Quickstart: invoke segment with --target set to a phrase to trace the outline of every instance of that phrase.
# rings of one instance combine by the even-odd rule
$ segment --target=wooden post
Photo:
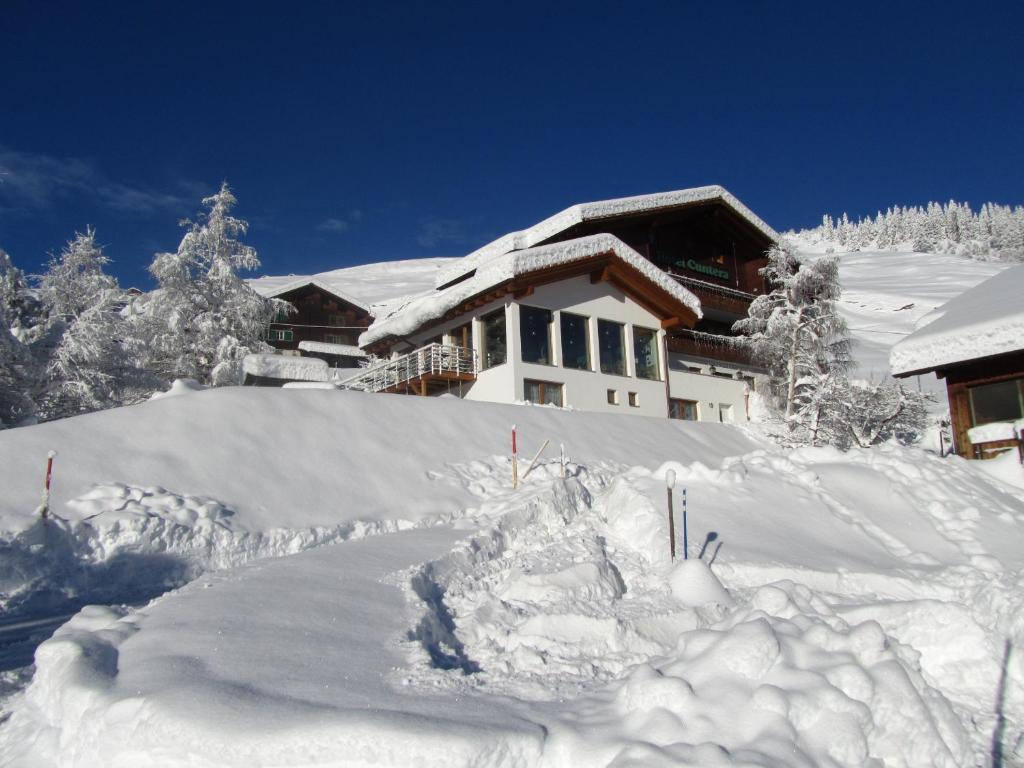
[[[534,467],[536,463],[540,456],[549,444],[549,440],[545,440],[541,447],[536,454],[529,465],[527,469],[523,474],[524,479],[530,472]]]
[[[684,560],[688,558],[688,536],[687,513],[687,490],[684,486],[682,490],[683,520],[684,548]]]
[[[675,482],[675,470],[669,469],[666,473],[666,480],[667,502],[669,531],[670,547],[670,560],[674,563],[676,553],[674,518],[673,501],[673,495],[672,493]]]
[[[51,481],[52,475],[53,460],[57,453],[51,450],[48,453],[42,500],[39,510],[40,515],[43,520],[46,520],[48,516],[48,509],[50,498]]]
[[[517,450],[517,441],[516,426],[515,423],[512,427],[512,483],[514,489],[518,487],[518,473]]]

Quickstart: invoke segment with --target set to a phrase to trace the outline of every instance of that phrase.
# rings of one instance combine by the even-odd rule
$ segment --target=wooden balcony
[[[761,369],[754,362],[750,351],[741,337],[723,336],[687,330],[680,330],[667,337],[667,343],[669,352],[687,355],[711,361],[735,365],[753,369]]]
[[[704,310],[715,310],[739,317],[746,317],[749,307],[756,295],[688,276],[670,272],[673,278],[697,296]]]
[[[477,375],[477,357],[474,350],[463,347],[435,343],[416,350],[410,353],[368,368],[353,377],[340,382],[342,387],[373,392],[413,394],[425,396],[437,392],[450,390],[451,385],[474,381]]]

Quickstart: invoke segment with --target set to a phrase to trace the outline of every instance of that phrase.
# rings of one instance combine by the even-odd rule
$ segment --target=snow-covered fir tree
[[[150,268],[159,285],[148,303],[146,319],[150,353],[150,365],[163,379],[190,378],[215,385],[239,383],[242,363],[245,354],[270,350],[263,337],[275,312],[289,309],[285,303],[266,299],[255,292],[239,275],[238,271],[255,269],[260,264],[255,249],[238,240],[247,230],[247,222],[230,215],[237,200],[225,182],[218,193],[201,201],[207,210],[199,215],[198,220],[182,222],[187,229],[176,252],[157,254]]]
[[[770,292],[755,299],[750,308],[748,317],[735,323],[734,329],[747,336],[755,357],[765,365],[769,372],[770,390],[776,407],[783,413],[791,431],[805,433],[810,442],[824,442],[826,435],[836,435],[840,428],[830,421],[838,412],[835,402],[851,363],[850,344],[845,323],[838,313],[835,304],[841,292],[838,279],[838,261],[833,257],[826,257],[807,264],[801,263],[787,246],[772,248],[762,274],[773,288]]]
[[[930,202],[922,207],[891,207],[887,211],[851,222],[845,212],[836,220],[826,214],[818,227],[800,232],[800,237],[838,245],[848,249],[888,249],[908,246],[923,252],[951,252],[975,258],[1024,262],[1024,206],[1009,206],[986,203],[975,213],[968,204],[951,201],[945,204]]]
[[[755,358],[766,367],[769,392],[773,407],[779,411],[788,427],[787,440],[816,445],[830,444],[844,449],[854,446],[865,447],[892,439],[910,443],[927,426],[926,395],[908,390],[894,381],[878,384],[850,381],[848,375],[853,363],[847,326],[836,307],[841,294],[837,257],[827,256],[803,264],[786,245],[769,251],[768,264],[761,272],[772,287],[770,292],[753,300],[747,318],[736,323],[734,329],[746,335]]]
[[[103,271],[109,260],[96,242],[94,230],[88,229],[71,240],[58,257],[51,259],[46,273],[41,277],[37,293],[45,316],[42,333],[32,346],[45,367],[44,389],[38,395],[40,413],[45,418],[57,418],[133,402],[152,389],[153,381],[138,365],[141,346],[122,315],[127,299],[114,278]]]
[[[32,416],[35,409],[29,392],[34,374],[33,361],[23,338],[23,310],[27,300],[27,284],[23,273],[13,265],[9,256],[4,250],[0,248],[0,429],[14,425]]]

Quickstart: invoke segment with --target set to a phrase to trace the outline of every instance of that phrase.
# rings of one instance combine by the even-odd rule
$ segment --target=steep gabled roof
[[[584,222],[708,202],[719,201],[728,207],[773,242],[780,241],[780,235],[736,198],[720,185],[702,187],[601,201],[574,205],[524,230],[509,233],[471,253],[440,272],[434,284],[439,287],[450,283],[476,268],[478,264],[497,255],[530,248],[574,226]]]
[[[927,372],[976,359],[1024,350],[1024,264],[1005,270],[955,297],[923,318],[923,325],[895,345],[890,352],[890,366],[895,377]]]
[[[615,236],[607,234],[599,234],[514,252],[495,255],[481,262],[472,274],[454,284],[414,297],[389,316],[374,323],[359,339],[360,346],[366,348],[391,337],[403,337],[414,333],[429,323],[440,320],[450,311],[470,300],[516,279],[540,274],[555,268],[590,261],[603,255],[615,266],[629,272],[690,315],[693,321],[701,317],[700,303],[697,297]]]
[[[276,285],[265,287],[254,281],[249,283],[257,292],[267,298],[277,298],[292,291],[309,286],[314,287],[340,300],[359,308],[368,314],[372,314],[370,308],[364,303],[315,277],[303,276],[297,278],[282,285]]]

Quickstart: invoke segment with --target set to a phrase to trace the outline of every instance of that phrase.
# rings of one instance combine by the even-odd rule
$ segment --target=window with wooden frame
[[[452,329],[449,333],[450,343],[454,346],[470,349],[472,346],[472,337],[471,324],[467,323]]]
[[[324,334],[324,342],[327,343],[343,345],[347,344],[349,340],[346,336],[338,334]]]
[[[330,314],[328,317],[328,325],[332,327],[341,327],[346,325],[345,318],[343,315],[334,314]]]
[[[607,400],[608,404],[617,405],[619,404],[619,398],[618,391],[614,389],[607,389]]]
[[[630,407],[639,407],[638,396],[638,392],[628,392],[628,403]]]
[[[674,398],[670,400],[670,418],[684,420],[690,420],[695,421],[699,420],[697,401]]]
[[[560,383],[526,379],[524,382],[524,399],[529,402],[540,405],[550,404],[562,407],[564,402],[563,395],[563,391],[564,385]]]
[[[290,342],[294,340],[293,331],[289,329],[269,329],[267,338],[270,342],[277,341]]]
[[[968,391],[971,410],[972,424],[976,426],[1003,421],[1013,421],[1024,417],[1024,378],[969,387]]]

